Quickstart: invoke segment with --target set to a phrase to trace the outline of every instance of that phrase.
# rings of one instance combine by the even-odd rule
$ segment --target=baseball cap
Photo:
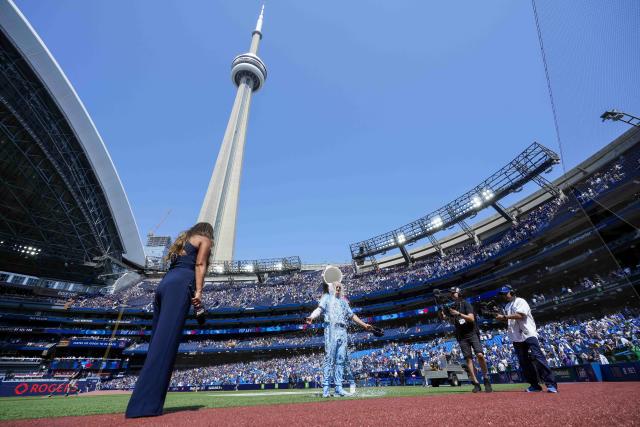
[[[499,294],[508,294],[508,293],[513,291],[513,288],[509,285],[503,285],[498,291]]]

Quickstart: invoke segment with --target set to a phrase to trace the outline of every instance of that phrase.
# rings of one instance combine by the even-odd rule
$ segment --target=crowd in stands
[[[436,279],[482,262],[508,248],[527,239],[546,225],[554,217],[562,203],[562,199],[555,198],[534,209],[524,218],[494,241],[478,245],[472,242],[447,250],[445,258],[436,253],[409,266],[383,269],[356,276],[351,266],[342,266],[348,295],[358,295],[379,291],[400,288],[406,284],[420,281]],[[238,307],[271,306],[294,303],[308,303],[317,300],[321,294],[321,273],[316,271],[274,277],[261,284],[250,282],[234,282],[212,283],[205,286],[202,299],[208,309],[223,307]],[[154,286],[149,282],[143,282],[118,294],[84,299],[76,302],[77,307],[116,307],[122,304],[149,308],[153,297]]]
[[[563,285],[556,289],[552,288],[547,288],[544,292],[540,291],[532,293],[529,299],[532,305],[536,306],[550,302],[560,302],[565,298],[579,293],[601,288],[608,283],[617,281],[631,275],[633,271],[638,272],[640,268],[633,268],[626,267],[617,269],[608,274],[603,277],[597,273],[591,277],[584,277],[576,280],[573,285]]]
[[[621,358],[640,358],[640,315],[638,311],[626,309],[597,319],[589,318],[582,320],[573,319],[550,322],[538,328],[541,346],[552,367],[567,366],[591,362],[609,363]],[[291,373],[306,381],[318,378],[321,373],[322,352],[312,354],[281,357],[242,363],[234,363],[174,371],[171,384],[175,386],[184,385],[198,386],[207,385],[286,382]],[[454,340],[438,337],[425,342],[405,344],[395,342],[378,349],[354,351],[350,362],[353,370],[360,378],[371,376],[378,372],[409,371],[416,373],[426,365],[426,369],[434,369],[460,360],[460,351]],[[480,333],[490,372],[497,373],[518,369],[518,363],[504,329],[496,329]],[[108,381],[104,388],[128,388],[135,384],[135,375]]]
[[[57,338],[48,340],[43,339],[37,340],[38,341],[25,338],[17,337],[12,337],[0,341],[0,348],[5,347],[21,346],[28,347],[47,347],[52,345],[58,342]]]
[[[37,362],[41,362],[43,359],[40,357],[17,356],[0,356],[0,361],[22,361]]]
[[[322,329],[310,329],[301,334],[297,332],[281,334],[274,334],[248,339],[229,339],[225,340],[215,339],[193,339],[182,342],[179,348],[179,352],[197,352],[201,350],[210,350],[221,349],[225,350],[242,349],[254,349],[260,347],[274,348],[280,346],[285,347],[292,346],[324,346],[324,337]],[[428,332],[425,328],[431,325],[448,326],[435,317],[431,319],[421,319],[421,322],[385,328],[385,337],[402,340],[407,336]],[[350,333],[350,340],[355,343],[370,341],[374,336],[371,332],[363,331],[359,328],[354,326],[355,330]],[[148,342],[138,342],[129,346],[126,350],[147,350]]]
[[[180,352],[196,352],[200,350],[209,350],[222,349],[226,350],[284,346],[323,346],[322,330],[309,330],[303,334],[298,333],[272,334],[249,339],[230,339],[226,340],[214,339],[200,339],[196,337],[180,344]],[[561,284],[554,287],[546,287],[544,291],[535,291],[525,296],[532,306],[536,307],[546,303],[560,303],[566,298],[596,289],[601,289],[607,284],[629,276],[634,272],[640,272],[640,268],[633,269],[627,267],[613,270],[608,274],[596,274],[578,279],[570,286]],[[411,322],[404,325],[389,327],[385,329],[385,337],[399,340],[403,340],[403,336],[415,335],[428,331],[424,328],[430,325],[446,326],[436,317],[422,318],[419,323]],[[371,333],[356,329],[350,334],[350,338],[353,343],[368,342],[372,337]],[[143,342],[129,346],[127,350],[147,349],[148,344]]]
[[[303,336],[281,335],[272,335],[268,336],[242,340],[238,339],[221,340],[205,339],[194,341],[188,341],[180,344],[180,351],[195,351],[203,349],[225,349],[267,347],[272,347],[282,345],[308,345],[319,344],[323,342],[320,336],[311,336],[307,335]],[[137,343],[128,347],[128,350],[145,349],[148,347],[148,343]]]
[[[38,303],[60,304],[63,300],[59,298],[48,297],[39,295],[34,296],[32,289],[28,288],[22,289],[17,288],[8,286],[4,286],[0,284],[0,297],[4,301],[29,302],[33,302],[35,297]]]
[[[585,181],[583,185],[584,189],[577,196],[579,200],[583,203],[595,197],[599,194],[607,190],[612,186],[624,179],[625,175],[623,166],[619,161],[604,171],[595,173]]]

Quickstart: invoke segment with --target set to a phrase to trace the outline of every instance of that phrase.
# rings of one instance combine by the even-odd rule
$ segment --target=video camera
[[[499,315],[506,314],[502,306],[497,299],[497,296],[486,301],[480,301],[478,304],[478,312],[482,317],[494,319]]]
[[[442,290],[434,289],[433,292],[434,298],[436,303],[446,316],[452,316],[451,309],[456,302],[452,300],[450,290]]]

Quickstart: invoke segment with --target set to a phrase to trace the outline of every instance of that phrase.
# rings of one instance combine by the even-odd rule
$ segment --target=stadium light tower
[[[267,76],[267,69],[262,60],[257,56],[259,44],[262,38],[262,30],[264,10],[263,6],[253,33],[249,52],[237,56],[232,62],[231,78],[237,88],[237,92],[212,176],[198,218],[198,222],[208,222],[213,226],[215,244],[211,254],[214,261],[233,260],[236,231],[236,224],[240,182],[249,111],[252,94],[257,91],[263,86]]]
[[[627,113],[616,111],[618,110],[612,109],[614,110],[605,111],[600,117],[603,122],[607,120],[616,121],[622,121],[636,127],[640,127],[640,118]]]

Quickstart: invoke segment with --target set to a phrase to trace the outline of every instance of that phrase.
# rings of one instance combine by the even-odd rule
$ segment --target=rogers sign
[[[70,393],[74,393],[78,390],[78,386],[73,386],[69,390],[69,383],[66,381],[29,381],[21,382],[9,381],[9,382],[0,382],[0,396],[32,396],[37,395],[60,394],[66,393],[68,389]]]

